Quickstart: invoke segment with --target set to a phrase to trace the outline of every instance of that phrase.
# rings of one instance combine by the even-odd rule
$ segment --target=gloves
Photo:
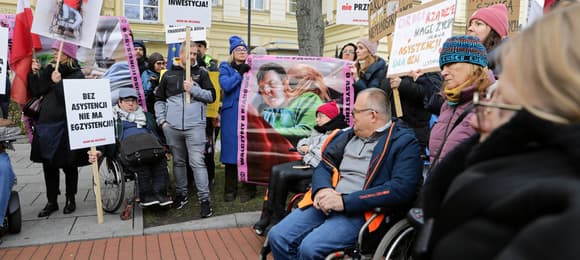
[[[249,65],[244,63],[245,64],[241,64],[240,63],[238,72],[242,75],[247,72],[251,69]]]

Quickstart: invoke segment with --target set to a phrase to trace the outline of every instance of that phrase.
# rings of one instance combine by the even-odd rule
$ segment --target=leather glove
[[[249,65],[244,63],[244,64],[239,65],[239,70],[238,70],[241,75],[242,75],[247,72],[251,69]]]

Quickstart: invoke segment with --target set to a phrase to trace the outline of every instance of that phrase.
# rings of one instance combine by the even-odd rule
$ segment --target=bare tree
[[[299,55],[304,56],[323,56],[324,36],[324,23],[322,17],[322,0],[296,0],[296,15],[298,31],[298,37]]]

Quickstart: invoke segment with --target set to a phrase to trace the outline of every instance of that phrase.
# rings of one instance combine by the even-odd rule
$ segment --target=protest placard
[[[102,0],[78,1],[73,5],[69,5],[67,1],[37,1],[31,32],[47,37],[61,40],[88,48],[92,47],[102,5]]]
[[[8,32],[9,32],[8,28],[2,27],[0,27],[0,94],[2,95],[6,94],[6,82],[7,66],[8,62],[7,58],[8,52]]]
[[[164,21],[165,25],[180,26],[202,26],[211,27],[212,3],[208,0],[165,0],[164,3]]]
[[[507,7],[508,15],[508,35],[512,34],[519,31],[522,25],[519,19],[520,13],[520,1],[508,0],[467,0],[467,9],[466,13],[467,21],[468,23],[469,19],[477,9],[488,7],[495,4],[503,4]],[[469,27],[469,24],[465,25]]]
[[[337,3],[336,24],[357,25],[368,25],[368,8],[370,4],[370,0],[338,0]]]
[[[104,145],[115,143],[114,124],[111,102],[111,93],[108,79],[64,79],[63,84],[69,137],[71,150]]]
[[[369,9],[369,38],[373,41],[378,41],[382,38],[393,33],[396,19],[398,13],[405,11],[413,7],[413,0],[372,0]]]
[[[186,26],[166,26],[165,31],[166,29],[166,44],[180,43],[186,40]],[[204,26],[191,26],[191,32],[190,41],[199,41],[206,40],[206,30]]]
[[[439,70],[439,57],[440,49],[446,39],[452,36],[453,24],[456,11],[456,2],[440,0],[431,2],[399,14],[396,20],[392,47],[387,77],[403,75],[411,71],[418,70],[425,72]]]

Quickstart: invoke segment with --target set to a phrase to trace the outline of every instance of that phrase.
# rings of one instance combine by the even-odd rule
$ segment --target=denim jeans
[[[128,170],[134,172],[138,175],[139,193],[140,198],[145,198],[150,195],[156,196],[157,195],[163,196],[167,196],[168,179],[168,175],[167,164],[165,158],[163,158],[158,162],[137,166],[127,166]]]
[[[294,210],[279,223],[271,228],[268,234],[269,244],[275,259],[323,259],[329,254],[353,245],[356,243],[359,230],[365,222],[363,214],[347,215],[337,212],[333,212],[328,216],[313,207],[306,207],[308,208]]]
[[[205,130],[205,126],[184,130],[176,130],[169,126],[162,128],[173,157],[173,171],[175,179],[175,187],[177,195],[184,196],[188,195],[187,183],[186,159],[189,155],[189,164],[192,168],[198,194],[198,197],[200,201],[209,199],[209,185],[207,169],[205,163],[205,159],[204,155],[206,142]]]
[[[0,220],[3,220],[7,211],[7,209],[12,189],[14,182],[15,175],[12,168],[8,154],[4,152],[0,152]],[[0,227],[4,226],[3,225],[3,221],[0,221]]]

